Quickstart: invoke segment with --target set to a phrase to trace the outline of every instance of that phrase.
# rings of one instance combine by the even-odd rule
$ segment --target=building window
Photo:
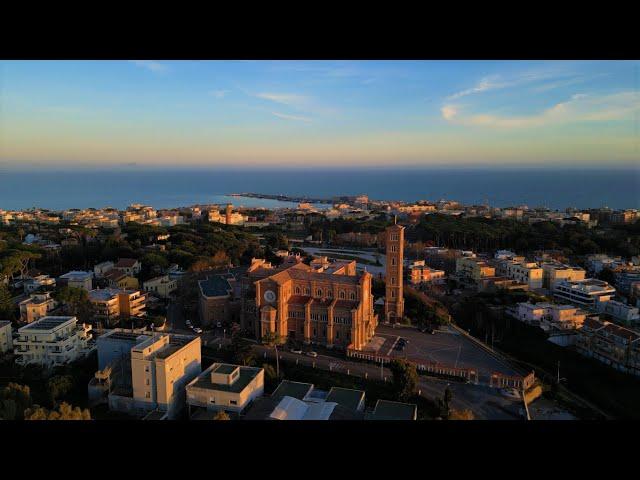
[[[304,294],[308,296],[310,293],[310,292],[309,288],[305,288],[304,290]]]
[[[355,300],[356,298],[356,294],[353,292],[350,293],[350,298],[351,300]]]
[[[146,399],[147,398],[150,398],[150,392],[147,391],[145,394]]]
[[[210,403],[213,404],[217,403],[216,402],[214,397],[211,397],[210,399]]]
[[[345,293],[344,291],[340,291],[339,294],[339,298],[341,299],[345,299]]]
[[[296,295],[300,295],[301,294],[301,290],[300,287],[296,287],[295,289],[295,293]]]
[[[146,381],[146,385],[150,385],[150,381],[147,377]]]
[[[391,265],[394,266],[396,265],[396,260],[394,256],[391,260]]]
[[[237,405],[237,401],[235,400],[231,400],[229,401],[230,405]]]
[[[322,297],[322,289],[317,289],[317,292],[316,293],[318,297]]]

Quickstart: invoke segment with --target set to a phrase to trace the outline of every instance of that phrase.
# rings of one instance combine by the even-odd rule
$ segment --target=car
[[[185,324],[190,327],[192,324],[190,320],[186,320]]]
[[[318,356],[316,352],[312,351],[308,351],[310,352],[306,352],[306,355],[311,357],[315,357],[314,358]]]
[[[222,324],[221,322],[217,322],[217,328],[222,328]]]
[[[201,328],[197,327],[196,327],[193,329],[195,333],[199,334],[203,333],[203,330]]]
[[[289,350],[291,351],[291,353],[297,354],[301,354],[303,353],[302,350],[293,348],[293,349]]]

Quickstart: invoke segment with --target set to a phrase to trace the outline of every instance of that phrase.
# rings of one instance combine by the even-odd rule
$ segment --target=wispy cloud
[[[307,123],[312,122],[312,119],[305,117],[293,115],[284,114],[276,112],[272,112],[273,115],[277,117],[282,119],[296,121],[305,122]]]
[[[130,62],[140,67],[147,69],[155,73],[159,73],[166,72],[168,69],[167,65],[161,63],[156,61],[148,60],[134,60]]]
[[[493,90],[498,90],[548,80],[556,80],[559,78],[565,78],[571,74],[565,71],[529,71],[505,77],[497,74],[484,77],[473,87],[455,93],[447,97],[448,100],[454,100],[462,97]]]
[[[224,98],[229,91],[227,90],[214,90],[209,92],[209,95],[219,99]]]
[[[640,112],[640,92],[632,91],[626,91],[617,93],[604,95],[575,94],[565,101],[556,104],[537,114],[522,116],[506,116],[487,114],[475,114],[465,115],[463,106],[450,104],[444,105],[441,109],[441,115],[447,122],[463,125],[480,126],[504,128],[520,128],[544,126],[553,124],[590,121],[604,121],[620,119],[634,112]]]
[[[258,99],[259,98],[288,106],[294,108],[302,110],[309,106],[310,101],[309,97],[303,95],[288,93],[260,93],[255,95]]]

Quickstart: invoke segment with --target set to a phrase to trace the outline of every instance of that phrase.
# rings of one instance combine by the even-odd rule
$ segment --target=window
[[[300,295],[301,294],[301,290],[300,287],[296,287],[295,289],[295,293],[296,295]]]
[[[215,404],[216,403],[215,398],[216,397],[211,397],[210,399],[210,403],[213,404]]]
[[[316,294],[318,297],[322,297],[322,289],[317,289]]]
[[[149,372],[150,370],[149,371],[149,366],[145,366],[145,372]]]
[[[396,259],[394,256],[391,260],[391,265],[394,266],[396,265]]]
[[[351,292],[350,294],[350,298],[351,300],[355,300],[356,299],[356,295],[355,292]]]
[[[150,381],[147,377],[146,381],[146,385],[150,385]]]
[[[304,294],[308,296],[310,293],[310,292],[309,288],[305,288],[304,290]]]
[[[150,392],[147,391],[145,394],[146,399],[147,398],[150,398]]]
[[[345,293],[344,291],[340,291],[339,294],[339,298],[341,299],[345,299]]]
[[[237,401],[235,400],[231,400],[229,401],[230,405],[237,405]]]

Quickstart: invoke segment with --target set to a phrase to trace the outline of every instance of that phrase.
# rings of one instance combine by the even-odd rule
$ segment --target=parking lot
[[[425,333],[413,328],[384,325],[379,325],[376,331],[376,337],[381,337],[384,341],[377,351],[378,354],[410,360],[419,363],[436,362],[444,365],[462,368],[474,368],[485,374],[496,372],[508,375],[517,375],[516,371],[506,362],[482,348],[462,334],[450,327],[442,327],[433,334]],[[407,342],[402,350],[396,348],[402,337]]]

